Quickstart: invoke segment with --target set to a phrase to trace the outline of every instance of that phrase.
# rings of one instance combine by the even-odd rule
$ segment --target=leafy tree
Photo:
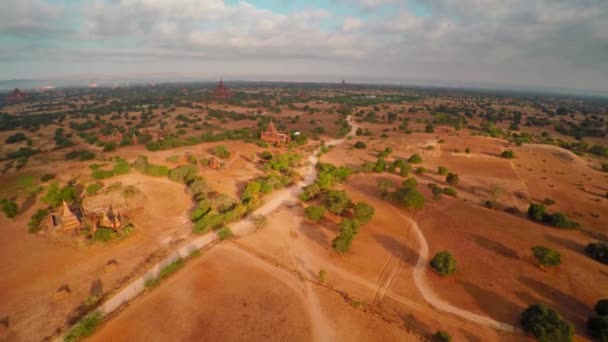
[[[522,314],[520,320],[520,324],[522,325],[524,332],[534,337],[541,342],[569,342],[573,340],[575,330],[572,324],[561,317],[561,315],[554,310],[539,304],[535,304],[528,307]]]
[[[324,217],[326,210],[323,206],[310,206],[305,209],[305,216],[310,220],[315,222],[320,220]]]
[[[448,187],[447,187],[443,188],[443,194],[450,196],[455,197],[457,196],[457,194],[456,190],[453,189]]]
[[[408,208],[415,209],[423,209],[425,202],[424,196],[415,188],[411,188],[403,187],[396,191],[393,195],[394,200],[395,200],[403,205]]]
[[[367,147],[365,143],[361,141],[357,141],[354,145],[354,148],[359,149],[365,149]]]
[[[598,316],[589,319],[587,323],[587,327],[589,331],[591,336],[595,341],[604,342],[608,342],[608,315]]]
[[[377,185],[379,189],[382,196],[386,196],[389,192],[392,189],[396,186],[394,182],[389,179],[381,178],[377,180]]]
[[[424,162],[423,161],[422,157],[418,154],[414,154],[408,159],[408,163],[412,164],[416,164]]]
[[[542,222],[547,214],[547,212],[546,207],[542,204],[531,203],[528,209],[528,217],[532,220],[538,222]]]
[[[224,227],[217,231],[218,238],[221,240],[225,240],[228,239],[233,236],[233,234],[229,227]]]
[[[411,177],[402,182],[402,186],[409,189],[410,188],[416,188],[418,184],[418,183],[416,179],[417,178]]]
[[[532,248],[534,256],[541,265],[550,266],[555,266],[561,264],[561,257],[560,253],[552,249],[542,246],[536,246]]]
[[[5,139],[5,143],[8,144],[16,143],[21,141],[25,141],[27,138],[23,133],[19,132],[9,136]]]
[[[357,234],[360,227],[360,223],[356,220],[352,219],[348,219],[344,218],[339,225],[340,229],[339,235],[332,241],[332,245],[335,250],[340,253],[343,253],[348,251],[355,235]]]
[[[438,173],[443,176],[446,176],[448,174],[448,170],[447,167],[441,166],[439,166],[438,169]]]
[[[603,300],[599,300],[594,307],[595,312],[599,315],[602,316],[608,316],[608,299],[601,299]]]
[[[263,151],[260,155],[260,158],[266,160],[271,160],[273,156],[271,152],[267,151]]]
[[[451,172],[447,174],[446,178],[446,182],[451,185],[457,185],[459,182],[459,178],[458,174],[452,173]]]
[[[345,191],[341,190],[329,190],[327,193],[328,210],[333,213],[339,215],[343,213],[351,204],[350,199]]]
[[[499,155],[503,158],[507,159],[511,159],[515,157],[515,155],[513,151],[511,150],[505,150]]]
[[[28,224],[28,232],[33,233],[34,233],[38,232],[41,228],[40,224],[48,215],[48,211],[44,209],[40,209],[34,214],[33,214]]]
[[[0,205],[2,210],[5,214],[7,218],[13,218],[17,216],[18,214],[18,208],[17,204],[13,201],[8,199],[3,199],[0,201]]]
[[[585,253],[590,257],[598,261],[603,264],[608,264],[608,244],[600,242],[595,243],[589,243],[585,249]]]
[[[580,227],[580,224],[575,221],[571,220],[568,216],[562,213],[557,212],[545,217],[545,220],[550,224],[555,227],[565,229],[575,229]]]
[[[432,336],[431,341],[434,342],[451,342],[452,338],[451,337],[447,332],[440,330],[439,330]]]
[[[98,183],[92,183],[87,186],[85,190],[86,194],[89,196],[91,196],[97,193],[103,186],[103,184],[96,182]]]
[[[317,183],[314,183],[304,187],[301,194],[299,196],[300,200],[305,201],[307,201],[315,197],[321,192],[321,188],[320,187]]]
[[[222,159],[226,159],[230,157],[231,153],[230,152],[225,145],[219,145],[214,148],[212,153],[217,157]]]
[[[365,224],[369,222],[371,220],[375,213],[375,209],[370,205],[364,202],[359,202],[355,205],[354,209],[354,213],[355,219],[361,223],[361,224]]]
[[[58,206],[64,201],[67,203],[72,203],[77,197],[76,192],[76,188],[72,186],[66,186],[60,189],[58,182],[54,182],[48,187],[46,195],[42,199],[42,201],[54,207]]]
[[[425,132],[428,133],[433,133],[435,130],[435,125],[434,125],[430,123],[425,126]]]
[[[452,254],[448,251],[441,251],[434,256],[429,263],[429,265],[443,277],[444,276],[453,274],[456,270],[456,261]]]

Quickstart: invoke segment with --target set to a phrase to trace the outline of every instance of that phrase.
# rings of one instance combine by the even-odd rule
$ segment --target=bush
[[[540,341],[547,342],[568,342],[573,340],[574,334],[574,328],[572,324],[561,317],[556,311],[539,304],[535,304],[528,307],[521,315],[520,322],[525,332]]]
[[[361,224],[365,224],[369,222],[371,220],[375,213],[375,209],[370,205],[364,202],[359,202],[355,205],[354,209],[354,213],[355,219],[361,223]]]
[[[604,315],[605,316],[599,316],[589,319],[587,323],[587,327],[589,331],[592,338],[597,341],[602,342],[608,342],[608,316]]]
[[[446,182],[451,185],[457,185],[459,182],[459,177],[457,174],[449,172],[446,177]]]
[[[603,264],[608,264],[608,244],[600,242],[595,243],[589,243],[585,249],[585,253],[594,260],[598,261]]]
[[[441,176],[446,176],[448,174],[448,170],[447,167],[441,166],[439,166],[438,169],[438,174],[443,175]]]
[[[439,330],[432,336],[431,341],[434,342],[451,342],[452,338],[451,337],[447,332],[440,330]]]
[[[98,183],[93,183],[88,185],[85,190],[86,194],[89,196],[91,196],[97,193],[103,186],[103,184],[96,182]]]
[[[76,188],[72,186],[66,186],[60,189],[58,182],[53,182],[48,188],[47,192],[43,198],[42,196],[42,201],[54,207],[60,206],[63,201],[67,203],[72,203],[77,197],[76,192]]]
[[[513,151],[509,150],[505,150],[499,155],[503,158],[507,159],[511,159],[515,157],[515,155]]]
[[[92,172],[92,178],[96,179],[97,180],[101,180],[113,177],[114,175],[113,171],[111,170],[94,169]]]
[[[157,286],[163,280],[167,278],[176,272],[186,264],[182,258],[179,258],[165,266],[160,270],[159,275],[155,278],[150,278],[145,280],[145,284],[146,288],[149,288]]]
[[[5,143],[8,144],[16,143],[22,141],[24,141],[28,138],[22,133],[19,132],[9,136],[5,139]]]
[[[266,160],[271,160],[273,156],[271,152],[267,151],[263,151],[260,155],[260,158]]]
[[[366,149],[366,147],[367,147],[365,143],[361,141],[357,141],[354,145],[353,147],[357,149]]]
[[[402,181],[402,186],[409,189],[410,188],[416,188],[418,184],[417,179],[412,177]]]
[[[443,188],[443,194],[450,196],[455,197],[457,196],[457,194],[456,190],[453,189],[448,187],[447,187]]]
[[[444,276],[453,274],[456,270],[456,260],[449,251],[441,251],[434,256],[428,264],[443,277]]]
[[[343,219],[339,225],[340,229],[339,235],[332,241],[332,246],[338,253],[343,253],[348,251],[355,235],[357,234],[360,227],[360,223],[356,220],[350,219]]]
[[[97,241],[106,242],[111,240],[115,237],[115,233],[112,229],[108,228],[98,227],[93,235],[93,240]]]
[[[13,218],[17,216],[19,211],[17,205],[14,201],[6,199],[2,199],[0,202],[1,209],[5,214],[8,218]]]
[[[34,233],[38,232],[41,228],[41,223],[48,215],[48,211],[45,209],[39,209],[31,218],[28,224],[28,232],[33,233]]]
[[[225,240],[232,237],[233,235],[232,231],[228,227],[224,227],[219,230],[218,230],[217,234],[220,240]]]
[[[340,215],[349,207],[350,207],[351,203],[350,199],[345,191],[341,190],[328,190],[327,193],[327,209],[331,212],[335,214]]]
[[[416,164],[424,162],[423,161],[422,157],[418,154],[414,154],[408,159],[408,163],[412,164]]]
[[[78,341],[85,337],[91,336],[95,331],[102,321],[103,317],[99,311],[95,311],[90,313],[85,316],[75,325],[67,332],[63,339],[66,342],[73,342]]]
[[[43,174],[40,178],[41,181],[44,182],[48,181],[54,178],[55,178],[56,175],[51,173],[46,173],[48,174]]]
[[[599,300],[594,307],[595,312],[599,315],[602,316],[608,316],[608,299],[601,299],[603,300]]]
[[[170,170],[168,176],[169,179],[175,182],[186,183],[190,180],[193,180],[196,176],[198,169],[196,165],[190,164],[188,165],[179,166],[175,168]]]
[[[543,204],[539,204],[531,203],[528,209],[528,217],[532,220],[538,222],[542,222],[547,214],[547,212],[546,208]]]
[[[219,145],[214,148],[212,153],[217,157],[222,159],[226,159],[230,157],[231,153],[230,152],[225,145]]]
[[[576,229],[580,227],[580,224],[568,218],[565,214],[557,212],[553,214],[546,217],[545,220],[547,222],[551,225],[557,228],[568,229]]]
[[[425,202],[424,196],[415,188],[402,187],[396,191],[393,195],[394,200],[395,200],[403,205],[408,208],[415,209],[423,209]]]
[[[537,246],[532,248],[533,254],[536,259],[541,265],[550,266],[555,266],[561,264],[561,257],[560,253],[552,249],[542,246]]]
[[[170,170],[167,166],[161,165],[150,164],[146,156],[139,155],[133,164],[133,168],[144,174],[151,176],[158,177],[164,177],[168,176]]]
[[[321,220],[324,216],[326,211],[324,207],[320,206],[310,206],[305,209],[305,216],[310,220],[315,222]]]
[[[65,155],[65,159],[72,160],[76,159],[80,161],[86,161],[94,159],[96,155],[92,152],[87,150],[77,150],[70,152]]]

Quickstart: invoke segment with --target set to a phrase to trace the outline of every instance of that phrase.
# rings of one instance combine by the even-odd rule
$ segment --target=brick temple
[[[232,92],[225,86],[223,80],[220,80],[219,84],[218,84],[213,93],[213,97],[217,99],[227,99],[231,97],[232,96]]]
[[[17,88],[16,87],[7,98],[8,101],[19,101],[23,100],[27,98],[27,94],[21,91],[21,90]]]
[[[261,133],[260,140],[271,143],[289,143],[291,139],[289,133],[285,132],[279,132],[274,125],[272,121],[268,125],[265,131]]]

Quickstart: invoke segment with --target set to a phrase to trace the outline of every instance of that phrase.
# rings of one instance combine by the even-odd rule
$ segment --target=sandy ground
[[[145,211],[133,220],[138,228],[134,234],[123,240],[88,246],[75,247],[53,242],[45,237],[27,233],[27,221],[37,207],[33,207],[13,221],[7,220],[3,215],[0,219],[3,235],[0,251],[0,317],[9,319],[9,329],[0,338],[15,341],[39,340],[54,333],[53,329],[62,326],[78,315],[79,308],[96,286],[106,292],[118,286],[138,272],[157,254],[162,254],[175,241],[190,233],[187,211],[191,205],[189,197],[185,194],[183,186],[164,179],[147,177],[132,173],[126,176],[116,177],[111,181],[122,181],[123,185],[135,184],[144,196]],[[114,259],[119,266],[111,272],[106,272],[105,265]],[[70,293],[55,294],[62,285],[68,285]]]

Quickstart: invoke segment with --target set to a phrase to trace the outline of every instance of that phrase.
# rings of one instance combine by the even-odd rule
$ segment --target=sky
[[[608,0],[237,0],[16,0],[5,2],[0,13],[0,80],[19,79],[87,78],[93,80],[110,76],[139,76],[210,80],[219,79],[305,81],[338,82],[338,81],[487,87],[589,90],[608,92]]]

